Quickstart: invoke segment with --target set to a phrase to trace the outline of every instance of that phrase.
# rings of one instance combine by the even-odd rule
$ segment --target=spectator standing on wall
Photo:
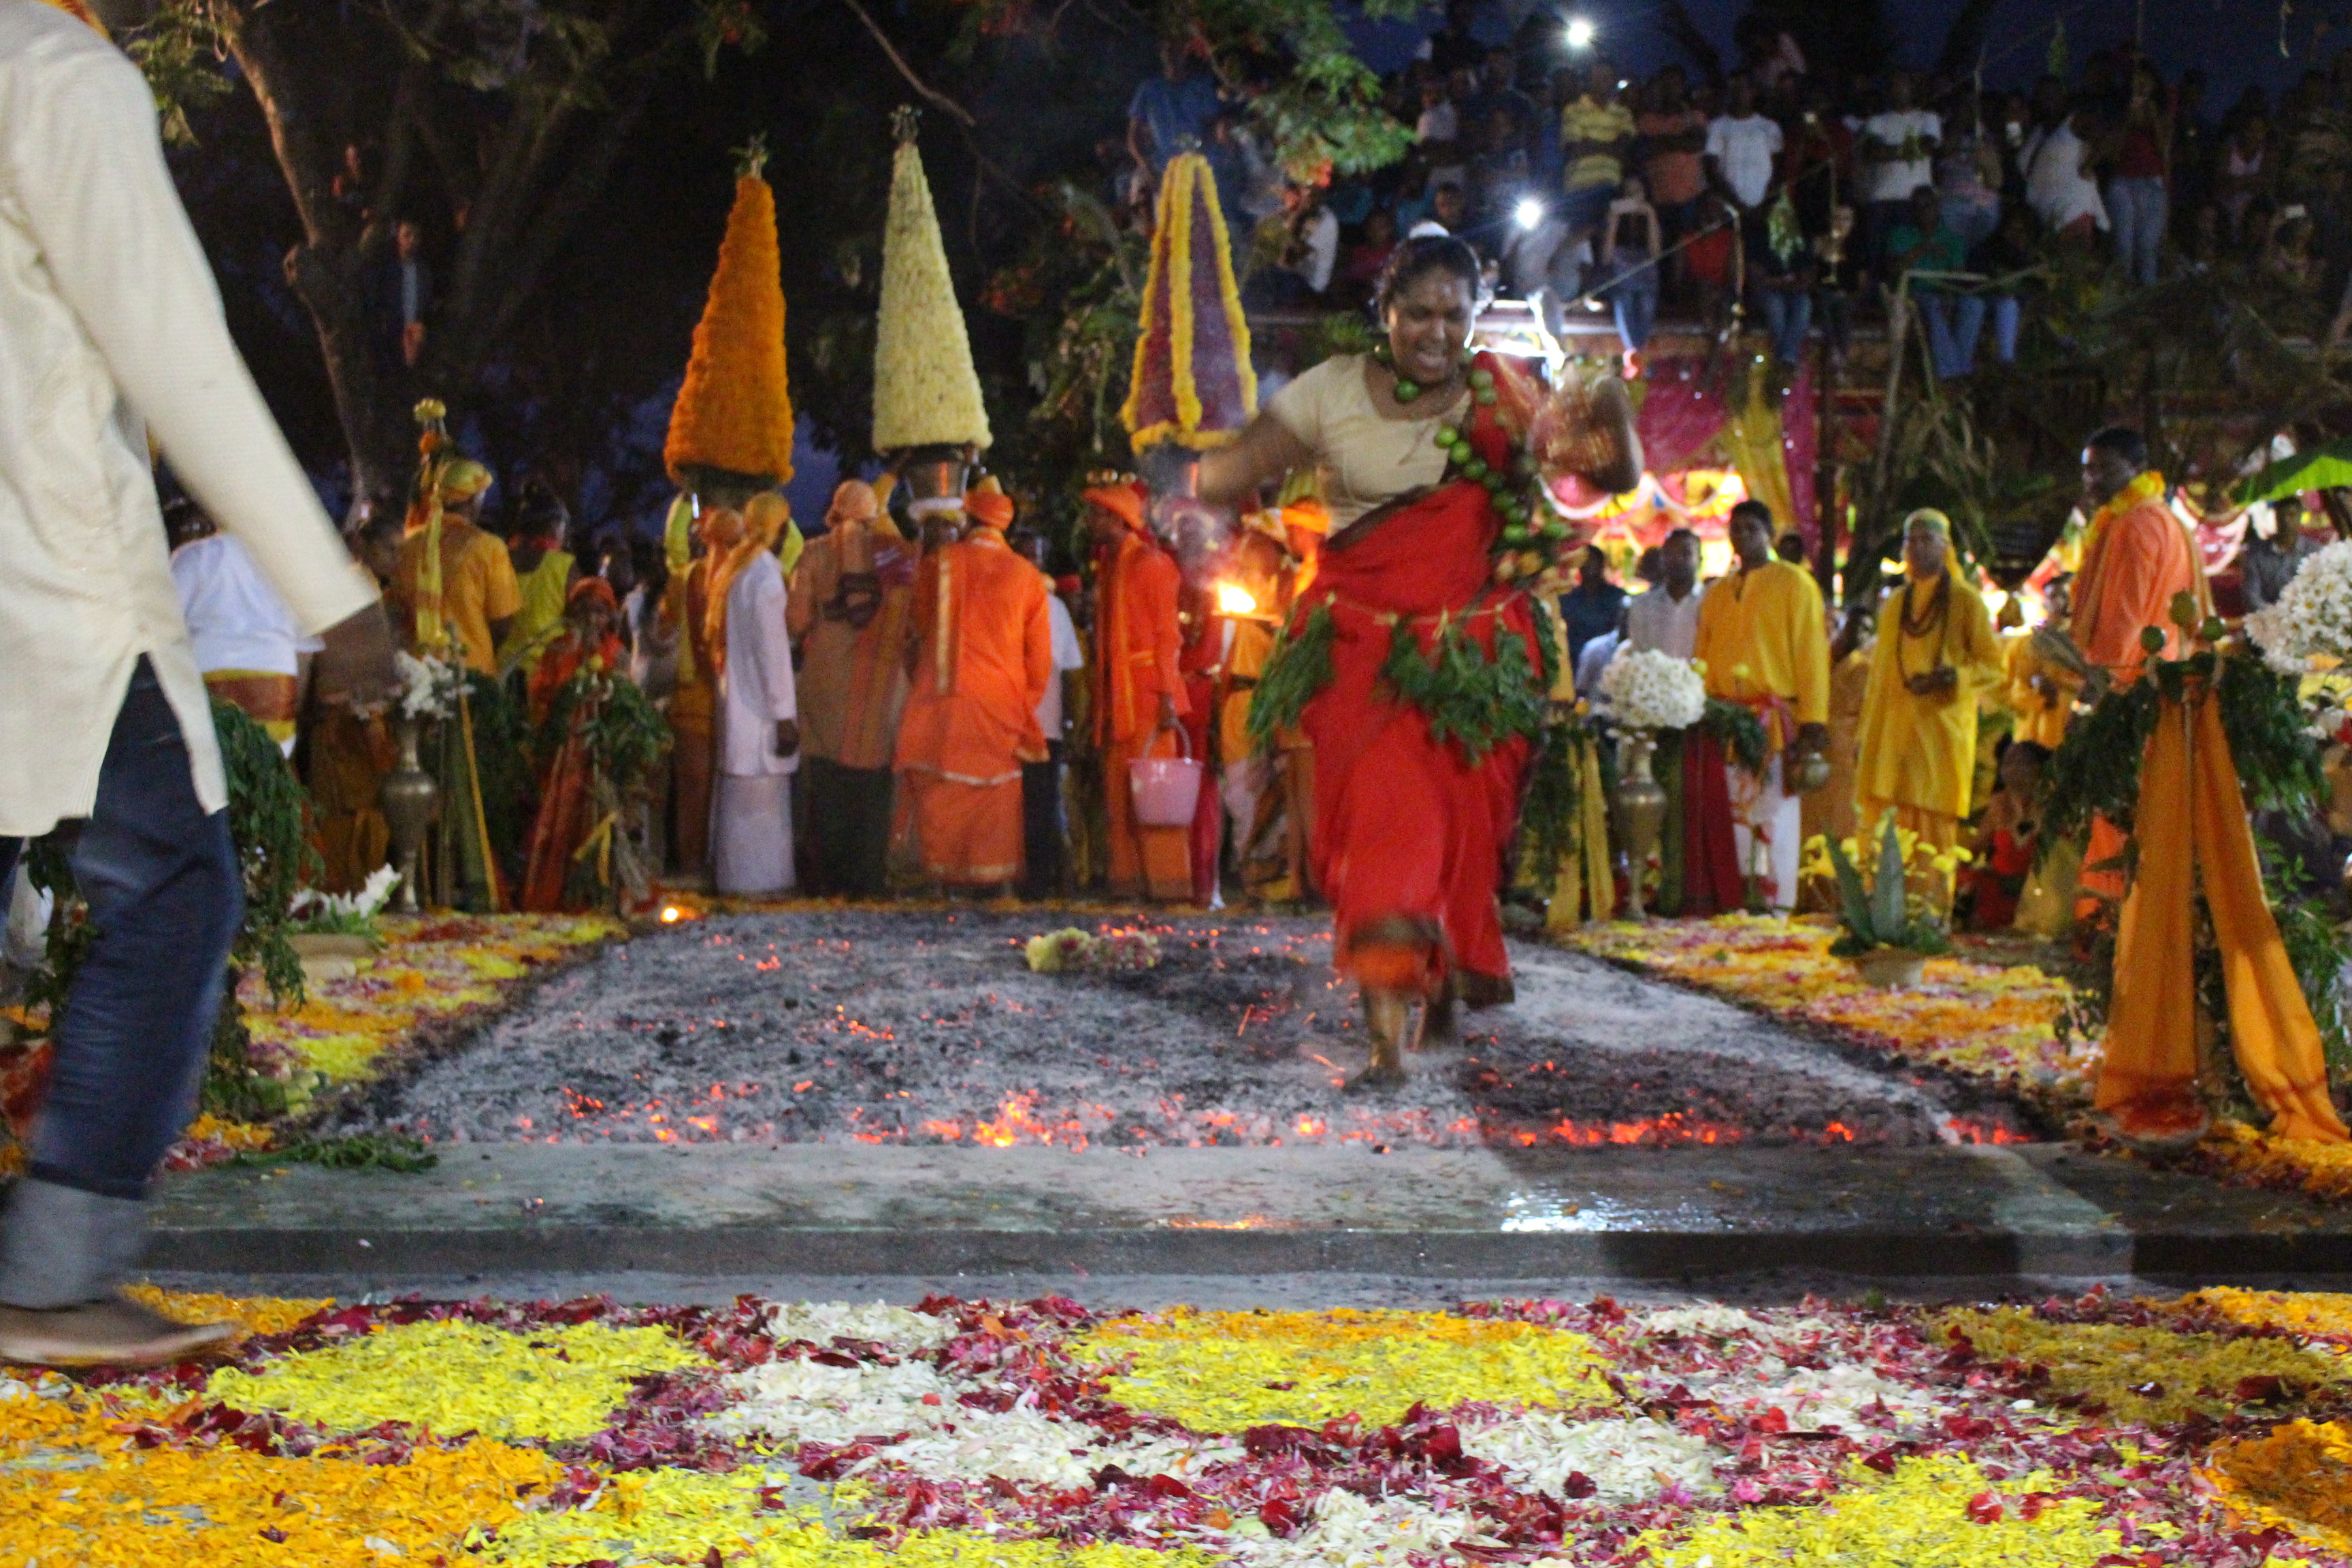
[[[1629,380],[1641,374],[1640,353],[1646,345],[1656,316],[1660,291],[1658,258],[1661,252],[1659,217],[1638,177],[1628,177],[1604,221],[1596,270],[1602,282],[1601,296],[1611,304],[1622,347],[1624,374]]]
[[[1739,76],[1729,84],[1727,112],[1710,123],[1705,156],[1712,181],[1738,214],[1742,231],[1766,225],[1765,203],[1772,189],[1777,163],[1785,142],[1779,124],[1756,110],[1754,84]]]
[[[2002,171],[2000,149],[1983,123],[1981,95],[1964,86],[1953,95],[1934,163],[1934,185],[1938,195],[1945,221],[1970,248],[1988,239],[2000,226]]]
[[[1686,75],[1681,67],[1671,64],[1659,71],[1636,118],[1639,159],[1644,174],[1649,203],[1654,208],[1661,248],[1672,246],[1696,231],[1701,199],[1706,185],[1705,161],[1708,139],[1708,119],[1689,101]],[[1669,268],[1678,283],[1685,274],[1679,255]]]
[[[1500,45],[1488,48],[1478,75],[1478,88],[1462,106],[1466,124],[1486,126],[1496,110],[1508,111],[1527,155],[1532,160],[1540,131],[1535,100],[1517,87],[1517,63],[1514,50],[1508,45]]]
[[[1563,158],[1561,220],[1570,245],[1596,235],[1620,187],[1637,132],[1633,112],[1620,100],[1619,79],[1613,63],[1597,58],[1588,69],[1586,91],[1561,110],[1560,132]]]
[[[1189,43],[1180,37],[1169,37],[1160,44],[1160,74],[1139,84],[1129,103],[1128,145],[1132,159],[1155,191],[1160,174],[1187,142],[1204,145],[1219,107],[1217,87],[1211,74],[1192,68]]]
[[[1982,329],[1986,303],[1979,295],[1957,292],[1952,282],[1931,277],[1913,277],[1908,291],[1923,320],[1937,378],[1948,379],[1971,374],[1975,342]],[[1961,238],[1942,217],[1939,199],[1932,187],[1922,187],[1912,194],[1908,220],[1890,230],[1887,242],[1887,269],[1896,276],[1965,272],[1969,252]]]
[[[2143,59],[2134,66],[2114,172],[2104,193],[2115,237],[2116,258],[2128,278],[2145,287],[2157,281],[2160,250],[2168,216],[2168,175],[2174,125],[2154,68]]]
[[[2079,131],[2084,110],[2070,108],[2034,142],[2027,164],[2027,201],[2048,232],[2068,243],[2087,244],[2095,234],[2109,228],[2109,216],[2091,170],[2092,150]]]
[[[1864,121],[1858,144],[1862,183],[1864,266],[1875,268],[1884,254],[1888,233],[1907,216],[1913,192],[1933,184],[1933,162],[1942,137],[1942,123],[1937,113],[1916,107],[1914,80],[1907,72],[1897,70],[1887,79],[1885,108]]]

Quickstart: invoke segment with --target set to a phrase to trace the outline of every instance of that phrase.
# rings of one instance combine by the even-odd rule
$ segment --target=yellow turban
[[[451,459],[441,468],[437,481],[437,496],[444,505],[461,504],[480,495],[490,488],[493,482],[492,475],[483,465],[472,459],[460,457]]]
[[[1933,509],[1919,509],[1909,514],[1904,521],[1904,531],[1906,535],[1913,528],[1925,528],[1935,533],[1948,545],[1951,536],[1951,526],[1948,517],[1942,511]]]

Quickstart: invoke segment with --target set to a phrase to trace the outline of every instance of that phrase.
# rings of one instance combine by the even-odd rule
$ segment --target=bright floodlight
[[[1579,49],[1590,47],[1594,41],[1596,31],[1594,25],[1590,19],[1580,16],[1572,18],[1567,23],[1566,40],[1570,48]]]
[[[1522,197],[1515,210],[1516,222],[1522,229],[1532,230],[1540,225],[1546,215],[1544,205],[1534,196]]]

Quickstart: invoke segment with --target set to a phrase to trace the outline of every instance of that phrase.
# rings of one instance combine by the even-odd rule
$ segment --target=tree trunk
[[[221,6],[223,37],[262,110],[275,153],[303,228],[303,239],[286,257],[286,277],[313,321],[348,449],[354,500],[395,506],[408,483],[411,441],[401,368],[380,354],[371,321],[370,273],[385,237],[363,226],[360,214],[336,198],[332,185],[341,161],[341,142],[329,129],[343,121],[337,74],[305,58],[298,5],[280,3]]]

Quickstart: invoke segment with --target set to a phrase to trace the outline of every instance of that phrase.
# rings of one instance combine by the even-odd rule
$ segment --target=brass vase
[[[1615,833],[1628,852],[1629,919],[1645,920],[1643,884],[1649,858],[1658,847],[1667,806],[1667,795],[1654,776],[1653,763],[1657,737],[1647,730],[1627,731],[1620,740],[1618,778],[1610,803]]]
[[[435,779],[420,766],[418,753],[421,728],[416,720],[404,717],[395,721],[395,738],[399,754],[397,764],[380,784],[379,802],[389,829],[392,864],[402,877],[392,907],[399,913],[417,913],[422,850],[427,835],[439,814],[439,791]]]

